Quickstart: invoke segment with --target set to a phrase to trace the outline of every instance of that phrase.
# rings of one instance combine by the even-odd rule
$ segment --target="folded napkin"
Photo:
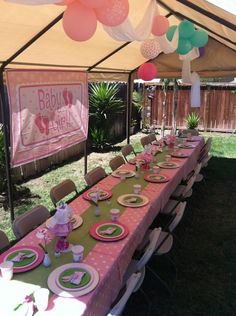
[[[81,283],[82,279],[85,274],[85,272],[81,272],[82,271],[78,272],[75,272],[72,274],[71,275],[62,277],[63,282],[70,282],[71,284],[78,285]]]
[[[137,198],[133,197],[130,198],[125,200],[127,201],[125,202],[132,203],[136,203],[137,202]]]
[[[36,255],[34,253],[26,254],[22,252],[19,252],[16,256],[11,259],[11,261],[16,262],[20,262],[24,260],[25,259],[31,258]]]
[[[106,235],[111,235],[118,229],[114,227],[110,227],[105,230],[101,231],[101,234]]]

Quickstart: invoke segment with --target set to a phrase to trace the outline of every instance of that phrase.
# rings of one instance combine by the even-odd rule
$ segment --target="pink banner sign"
[[[11,163],[12,167],[21,165],[43,158],[47,157],[73,145],[77,144],[87,139],[88,125],[88,97],[87,74],[83,72],[67,71],[29,70],[8,70],[6,73],[6,78],[11,116]]]

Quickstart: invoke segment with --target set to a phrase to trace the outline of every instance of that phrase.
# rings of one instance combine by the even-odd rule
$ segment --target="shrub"
[[[188,115],[185,120],[187,124],[187,128],[189,129],[193,129],[197,128],[199,123],[200,117],[195,113],[193,112],[189,114]]]

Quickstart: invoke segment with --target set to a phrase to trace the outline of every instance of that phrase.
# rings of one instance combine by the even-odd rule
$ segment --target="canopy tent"
[[[129,42],[115,41],[106,33],[101,24],[98,25],[95,35],[89,40],[85,42],[75,42],[68,38],[63,30],[62,21],[64,7],[55,5],[32,6],[20,5],[0,0],[0,41],[1,45],[0,52],[0,103],[5,101],[4,82],[4,72],[5,68],[64,69],[82,70],[89,72],[89,80],[109,80],[128,81],[128,94],[129,106],[127,110],[127,123],[130,122],[130,103],[132,91],[130,82],[137,76],[136,71],[139,66],[146,61],[140,52],[140,42]],[[203,0],[187,0],[157,0],[160,14],[167,17],[170,25],[178,24],[182,19],[187,19],[194,23],[196,27],[205,29],[210,37],[205,56],[192,62],[192,70],[199,72],[200,76],[236,76],[236,28],[235,24],[236,16],[225,11]],[[181,77],[182,64],[176,53],[168,54],[161,53],[154,61],[158,68],[158,77]],[[141,19],[150,1],[146,0],[129,0],[130,8],[129,18],[133,26],[137,25]],[[9,204],[11,211],[11,219],[14,219],[10,170],[10,158],[7,133],[9,128],[4,124],[5,145],[8,185]],[[5,107],[1,105],[2,116],[7,121],[4,111]],[[129,129],[127,124],[127,136],[129,142]]]
[[[104,30],[100,23],[95,34],[90,40],[83,42],[75,42],[68,38],[63,30],[61,21],[64,7],[55,5],[32,6],[18,5],[0,0],[0,9],[2,13],[0,17],[0,25],[1,29],[0,36],[1,47],[0,52],[0,65],[15,68],[44,68],[85,70],[89,72],[91,79],[120,80],[127,80],[128,74],[132,72],[141,64],[146,61],[140,52],[140,42],[119,42],[112,39]],[[206,48],[206,57],[193,61],[191,70],[198,71],[201,76],[236,76],[236,33],[235,16],[204,0],[195,1],[191,0],[156,0],[161,14],[167,16],[171,25],[177,24],[185,18],[193,22],[195,26],[206,30],[211,38]],[[181,76],[181,64],[176,53],[171,54],[161,54],[153,61],[158,65],[158,77]],[[141,19],[149,2],[145,0],[129,0],[130,6],[129,18],[135,27]]]

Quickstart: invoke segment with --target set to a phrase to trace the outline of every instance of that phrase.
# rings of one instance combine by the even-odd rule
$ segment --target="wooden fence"
[[[201,104],[200,108],[190,108],[190,87],[183,86],[179,88],[178,95],[177,122],[177,128],[186,128],[185,119],[189,112],[195,112],[199,114],[200,118],[199,130],[210,131],[235,132],[236,128],[236,94],[233,92],[236,88],[231,86],[223,87],[225,86],[201,86]],[[158,126],[161,126],[162,116],[162,111],[163,93],[160,86],[157,87],[154,93],[154,97],[151,102],[151,121],[156,120]],[[171,88],[167,93],[167,113],[166,125],[169,129],[172,125],[172,117],[173,95],[173,89]]]

